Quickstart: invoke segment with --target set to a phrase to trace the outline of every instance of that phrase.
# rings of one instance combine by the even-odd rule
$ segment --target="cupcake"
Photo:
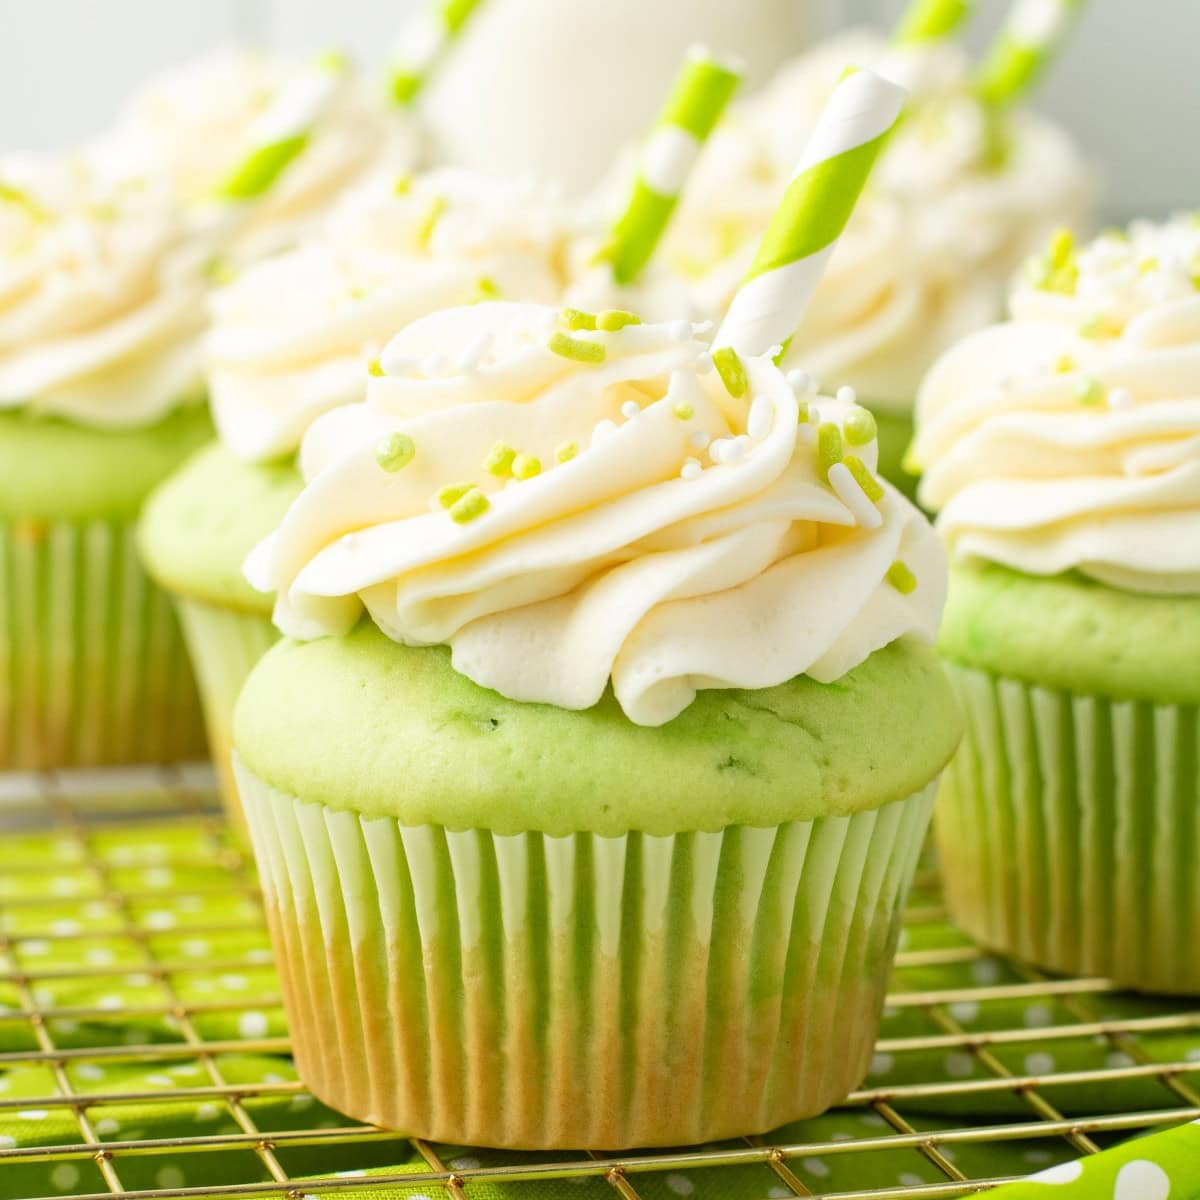
[[[552,195],[531,181],[500,181],[448,169],[417,177],[383,171],[344,197],[317,235],[299,247],[246,270],[213,294],[207,352],[208,381],[219,441],[193,458],[158,490],[146,510],[141,545],[150,573],[175,597],[201,687],[211,744],[230,812],[238,813],[229,752],[233,703],[250,667],[278,637],[270,620],[272,599],[249,588],[240,571],[247,553],[278,524],[303,483],[293,461],[308,424],[329,409],[361,399],[369,369],[379,371],[378,354],[394,329],[437,309],[500,294],[546,301],[559,297],[563,284],[560,262],[566,227]],[[457,360],[470,358],[471,346],[456,347]],[[429,370],[451,369],[430,360]]]
[[[0,162],[0,607],[0,656],[6,685],[0,690],[0,767],[14,769],[185,759],[203,754],[204,740],[194,685],[170,604],[142,572],[134,544],[134,523],[145,495],[212,434],[203,399],[200,340],[205,321],[203,258],[190,239],[169,189],[151,176],[126,176],[101,157]]]
[[[943,598],[943,550],[919,511],[875,476],[876,450],[865,411],[787,380],[768,356],[711,355],[689,321],[643,325],[631,314],[492,302],[433,314],[390,341],[364,402],[327,413],[308,429],[300,459],[306,487],[247,565],[247,577],[276,596],[275,619],[286,636],[251,672],[235,712],[235,769],[254,841],[300,1074],[319,1098],[358,1119],[446,1142],[544,1148],[679,1144],[763,1131],[828,1108],[863,1080],[870,1060],[907,886],[924,836],[935,779],[959,738],[958,712],[932,647]]]
[[[964,747],[944,781],[937,826],[948,900],[956,920],[984,943],[1053,971],[1110,978],[1120,986],[1149,991],[1200,993],[1200,882],[1195,857],[1200,801],[1200,497],[1200,225],[1189,217],[1108,234],[1079,250],[1065,234],[1031,264],[1011,295],[1011,320],[970,337],[938,362],[920,392],[915,456],[925,473],[920,498],[933,510],[952,559],[949,606],[940,644],[968,717]]]
[[[908,116],[889,142],[790,348],[787,363],[854,387],[880,423],[881,471],[909,492],[915,483],[900,464],[911,435],[911,408],[921,379],[938,355],[967,334],[1000,318],[1008,280],[1024,259],[1059,225],[1085,225],[1091,212],[1092,184],[1086,164],[1065,133],[1024,108],[992,117],[978,95],[974,65],[957,45],[946,38],[911,48],[903,55],[874,31],[842,34],[795,60],[714,135],[694,174],[667,242],[666,255],[692,281],[704,310],[722,313],[741,281],[763,230],[821,107],[849,61],[904,75],[912,94]]]

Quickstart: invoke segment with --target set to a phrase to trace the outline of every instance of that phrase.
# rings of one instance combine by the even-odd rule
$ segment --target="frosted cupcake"
[[[907,118],[892,137],[789,350],[788,362],[855,388],[880,423],[881,464],[885,477],[912,489],[900,461],[911,434],[911,409],[919,382],[936,357],[963,336],[999,318],[1008,281],[1021,262],[1058,226],[1087,224],[1093,191],[1089,170],[1064,132],[1026,109],[995,111],[980,98],[977,72],[965,53],[947,37],[900,48],[872,31],[846,33],[800,57],[717,131],[697,168],[666,246],[668,258],[693,282],[702,308],[721,313],[740,283],[767,220],[817,114],[848,62],[900,76],[912,94]]]
[[[957,919],[983,942],[1056,971],[1109,977],[1122,986],[1151,991],[1200,992],[1200,880],[1194,862],[1200,795],[1200,313],[1200,226],[1190,217],[1161,225],[1135,224],[1127,234],[1111,233],[1077,251],[1065,234],[1032,263],[1011,296],[1012,320],[969,338],[939,361],[920,392],[915,455],[925,474],[921,491],[953,556],[950,602],[941,646],[968,712],[968,734],[939,799],[939,836],[949,902]]]
[[[204,743],[194,685],[169,601],[143,575],[134,546],[134,522],[146,494],[212,433],[202,400],[201,337],[205,322],[203,257],[190,242],[169,190],[152,178],[111,173],[104,159],[80,157],[0,165],[0,607],[0,655],[5,677],[0,693],[0,764],[6,769],[181,759],[201,755]]]
[[[343,198],[317,238],[244,272],[214,293],[206,364],[219,442],[195,457],[157,492],[147,510],[141,543],[150,572],[175,596],[200,680],[213,751],[232,810],[236,811],[236,791],[229,773],[230,726],[234,701],[248,670],[277,636],[270,621],[271,598],[251,590],[240,574],[244,557],[279,521],[302,484],[293,459],[309,423],[333,407],[361,400],[369,369],[377,371],[380,351],[393,330],[430,311],[498,295],[551,301],[561,295],[566,224],[551,193],[529,181],[497,181],[459,171],[439,171],[416,177],[384,172]],[[424,364],[435,373],[470,359],[472,347],[456,347],[456,359]]]
[[[942,550],[919,512],[877,478],[863,409],[792,387],[770,359],[722,355],[720,372],[689,322],[645,326],[626,313],[583,314],[528,305],[488,304],[433,314],[391,341],[364,403],[331,412],[311,426],[300,458],[307,484],[275,534],[252,556],[247,575],[278,596],[274,616],[287,637],[250,675],[235,714],[236,768],[262,876],[300,1072],[319,1097],[354,1116],[407,1132],[467,1144],[562,1147],[687,1143],[764,1130],[825,1108],[861,1082],[870,1058],[904,896],[932,803],[932,782],[957,741],[959,719],[931,647],[944,588]]]

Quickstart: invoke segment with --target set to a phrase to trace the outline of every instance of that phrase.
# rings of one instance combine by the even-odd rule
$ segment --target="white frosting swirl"
[[[279,96],[311,68],[304,63],[228,47],[195,59],[150,79],[129,99],[115,127],[104,138],[107,147],[170,177],[182,203],[196,204],[209,200],[250,145],[257,124]],[[382,97],[373,97],[365,81],[349,76],[329,111],[322,116],[308,145],[272,188],[248,210],[231,251],[241,259],[256,258],[296,242],[321,218],[344,190],[384,160],[397,172],[412,169],[419,157],[422,145],[414,119],[396,108],[386,110]]]
[[[970,61],[949,42],[900,53],[875,34],[859,30],[839,37],[800,58],[716,132],[692,179],[666,246],[671,260],[694,278],[705,309],[722,312],[739,285],[826,99],[848,63],[868,66],[901,79],[913,92],[912,111],[893,137],[836,251],[792,345],[788,361],[851,385],[874,404],[896,410],[909,408],[922,376],[937,355],[968,332],[999,317],[1008,277],[1021,260],[1056,226],[1087,222],[1092,189],[1087,169],[1062,132],[1028,113],[1017,113],[1006,122],[1008,155],[999,169],[991,165],[984,113],[970,89]]]
[[[831,682],[904,633],[934,638],[945,587],[943,551],[923,517],[891,488],[881,492],[878,509],[860,492],[849,507],[819,473],[814,426],[799,420],[801,400],[768,359],[744,362],[748,386],[741,400],[730,395],[688,322],[566,334],[583,354],[605,354],[602,363],[581,362],[550,350],[557,313],[539,306],[490,304],[438,313],[407,328],[389,346],[387,359],[426,363],[433,354],[455,362],[466,345],[476,346],[474,369],[433,377],[374,378],[366,402],[330,412],[310,428],[300,459],[308,484],[279,529],[247,562],[247,575],[262,590],[278,590],[276,621],[286,634],[307,638],[349,630],[365,606],[384,632],[405,645],[450,644],[456,670],[506,696],[579,710],[597,703],[608,683],[631,721],[652,726],[671,720],[704,688],[764,688],[803,674]],[[513,478],[498,478],[484,464],[499,442],[540,460],[540,474],[513,465]],[[471,480],[476,491],[461,524],[437,503],[439,488]],[[813,397],[823,422],[842,425],[852,409],[845,401]],[[401,470],[385,470],[394,435],[409,437],[415,452]],[[898,558],[916,574],[917,589],[905,595],[887,580]],[[874,441],[856,449],[866,470],[875,470]]]
[[[950,351],[932,370],[920,394],[914,460],[926,471],[920,492],[925,505],[941,510],[937,526],[955,555],[988,559],[1039,576],[1076,569],[1110,585],[1145,592],[1200,593],[1200,245],[1200,227],[1194,218],[1179,218],[1165,225],[1135,224],[1128,235],[1105,235],[1078,254],[1063,239],[1045,260],[1035,260],[1012,296],[1012,321],[980,332]]]
[[[299,249],[258,264],[213,294],[213,327],[208,344],[213,412],[221,437],[235,454],[253,461],[273,458],[294,452],[311,420],[330,409],[362,398],[368,362],[377,357],[391,333],[430,312],[471,302],[485,292],[514,298],[551,302],[561,294],[566,225],[554,196],[530,180],[503,181],[454,170],[440,170],[411,180],[384,173],[345,197],[317,236]]]
[[[181,402],[202,396],[200,337],[205,323],[203,257],[188,237],[168,189],[143,177],[112,176],[104,159],[82,157],[0,162],[0,408],[22,407],[105,428],[152,423]]]

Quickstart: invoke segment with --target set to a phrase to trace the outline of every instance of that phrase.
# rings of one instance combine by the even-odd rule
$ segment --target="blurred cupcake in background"
[[[274,597],[253,591],[240,574],[244,557],[279,521],[302,484],[293,457],[310,422],[334,407],[361,400],[384,344],[397,327],[441,308],[504,296],[553,301],[562,294],[569,224],[553,193],[530,180],[497,180],[453,169],[417,176],[383,171],[344,198],[312,240],[244,271],[213,294],[207,354],[208,378],[219,441],[194,458],[159,490],[147,508],[141,545],[150,571],[176,598],[201,684],[214,754],[232,811],[237,811],[228,752],[233,703],[247,672],[277,636],[269,619]],[[457,364],[430,360],[429,371],[449,371]],[[467,345],[457,351],[465,362],[474,351]]]
[[[969,717],[965,745],[944,780],[937,824],[948,902],[957,921],[984,943],[1064,974],[1111,977],[1120,986],[1149,991],[1200,993],[1200,879],[1195,866],[1200,824],[1200,275],[1200,224],[1191,216],[1162,224],[1139,223],[1078,249],[1065,233],[1032,262],[1011,295],[1012,320],[966,338],[937,364],[921,389],[914,456],[924,475],[920,491],[952,555],[950,598],[940,645]]]
[[[917,0],[890,39],[870,29],[844,33],[800,57],[734,113],[708,143],[667,241],[666,258],[692,281],[702,309],[721,313],[744,275],[780,191],[822,105],[848,63],[867,65],[905,84],[912,93],[904,121],[893,135],[803,323],[790,345],[787,362],[854,388],[879,421],[883,475],[911,492],[914,482],[900,464],[911,433],[911,408],[922,375],[941,352],[966,334],[999,318],[1012,272],[1051,231],[1064,224],[1086,228],[1091,212],[1094,183],[1084,159],[1064,132],[1020,104],[1066,34],[1066,13],[1056,27],[1031,31],[1021,23],[1020,6],[983,64],[975,65],[952,36],[970,7],[957,1]]]
[[[194,686],[171,606],[143,575],[134,546],[133,526],[145,495],[211,435],[202,377],[206,251],[194,242],[167,182],[152,174],[129,175],[96,153],[0,163],[0,608],[0,664],[0,765],[8,769],[184,759],[202,754],[204,743]]]

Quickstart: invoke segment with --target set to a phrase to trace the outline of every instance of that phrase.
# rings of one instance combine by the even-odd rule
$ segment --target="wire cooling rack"
[[[668,1152],[534,1155],[443,1147],[365,1126],[328,1112],[321,1122],[291,1117],[315,1106],[297,1078],[284,1072],[252,1082],[228,1076],[229,1054],[287,1058],[288,1044],[261,1015],[280,1003],[273,991],[260,990],[248,1000],[203,1000],[212,979],[237,980],[249,968],[271,977],[252,858],[221,819],[207,774],[181,770],[0,776],[0,984],[16,1002],[0,1009],[1,1046],[0,1074],[34,1068],[46,1072],[45,1095],[0,1096],[0,1129],[17,1117],[57,1117],[71,1133],[45,1145],[0,1137],[0,1197],[15,1168],[40,1166],[58,1194],[130,1200],[267,1196],[296,1200],[333,1195],[545,1200],[569,1179],[581,1197],[823,1197],[827,1200],[953,1197],[979,1193],[1043,1165],[1096,1152],[1116,1139],[1200,1116],[1200,1007],[1117,997],[1103,979],[1054,979],[991,957],[948,927],[930,866],[917,879],[871,1079],[841,1109],[836,1130],[819,1117],[771,1136]],[[156,1112],[187,1113],[192,1106],[222,1131],[135,1137],[110,1115],[136,1109],[152,1128]],[[104,953],[83,954],[71,967],[40,965],[47,952],[89,936],[72,912],[104,917]],[[145,1083],[125,1088],[88,1088],[102,1065],[153,1068]],[[114,1012],[106,994],[116,980],[152,985],[152,998]],[[858,1186],[856,1171],[884,1160],[911,1165],[882,1186]],[[190,1166],[219,1154],[218,1181],[186,1187]],[[980,1156],[1007,1146],[1026,1167],[997,1174]],[[117,1017],[161,1023],[162,1037],[122,1033]],[[206,900],[217,895],[241,915],[216,922],[205,916]],[[89,1040],[63,1036],[89,1022],[113,1036]],[[150,1187],[131,1185],[148,1160],[161,1164]],[[75,1003],[56,1001],[64,985],[77,985]],[[222,952],[222,937],[237,935],[241,952]]]

